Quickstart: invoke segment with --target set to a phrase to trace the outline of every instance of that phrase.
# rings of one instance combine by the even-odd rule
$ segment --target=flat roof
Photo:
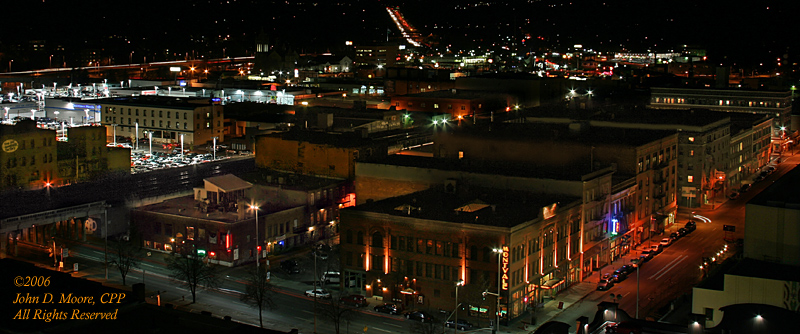
[[[363,204],[342,210],[350,210],[379,213],[401,217],[413,217],[419,219],[509,228],[523,223],[541,218],[542,214],[542,209],[555,203],[559,206],[571,205],[582,198],[573,196],[538,194],[526,192],[494,189],[470,186],[455,189],[454,193],[446,193],[443,186],[437,186],[426,190],[410,194]]]
[[[450,90],[441,90],[397,96],[401,98],[407,97],[418,98],[427,98],[450,99],[482,99],[501,98],[505,99],[505,97],[511,95],[506,93],[497,93],[473,90],[457,89],[452,89]]]
[[[223,175],[212,177],[203,180],[217,186],[221,190],[225,192],[229,192],[239,190],[247,189],[252,187],[252,184],[241,179],[232,174]]]
[[[235,210],[226,212],[218,210],[209,210],[209,212],[203,212],[198,205],[198,201],[196,201],[192,195],[170,199],[159,203],[142,206],[133,210],[138,211],[173,215],[178,216],[225,223],[233,223],[254,218],[251,212],[246,214],[243,220],[238,219],[238,214]],[[290,209],[294,207],[287,205],[282,205],[270,202],[260,205],[260,212],[259,216],[266,215]]]
[[[542,166],[533,166],[529,163],[498,162],[492,161],[481,161],[457,159],[447,159],[410,155],[395,154],[386,157],[372,163],[398,166],[437,169],[436,170],[459,171],[483,174],[496,174],[508,176],[512,176],[532,178],[581,181],[582,176],[593,173],[588,162],[582,165],[578,164],[571,164],[569,168]]]
[[[800,188],[800,169],[795,164],[794,168],[773,182],[772,184],[750,200],[747,204],[776,207],[782,207],[796,210],[800,210],[800,193],[796,190]]]
[[[106,105],[110,104],[132,106],[163,108],[188,109],[194,109],[200,107],[211,105],[211,97],[173,97],[144,95],[142,96],[127,96],[99,99],[94,101],[95,104]],[[198,103],[204,100],[208,101],[208,103]]]
[[[604,144],[636,147],[656,141],[677,134],[675,130],[632,129],[626,128],[586,127],[579,131],[569,129],[569,124],[495,123],[489,125],[455,128],[441,134],[453,134],[459,136],[469,136],[499,139],[521,140],[556,141],[589,144]]]

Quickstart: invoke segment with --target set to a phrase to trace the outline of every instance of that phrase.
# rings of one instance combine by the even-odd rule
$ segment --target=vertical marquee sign
[[[508,278],[509,264],[509,247],[504,245],[502,248],[502,258],[501,262],[502,266],[502,290],[508,290],[508,284],[509,276]]]

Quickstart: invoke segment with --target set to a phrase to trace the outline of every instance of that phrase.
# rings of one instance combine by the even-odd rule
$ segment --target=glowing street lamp
[[[255,233],[256,243],[256,263],[257,271],[260,265],[260,241],[258,225],[258,213],[259,207],[256,205],[249,205],[249,209],[254,211],[255,223],[256,235]]]

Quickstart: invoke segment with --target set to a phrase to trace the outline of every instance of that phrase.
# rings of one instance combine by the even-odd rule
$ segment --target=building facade
[[[455,281],[464,281],[457,301],[465,305],[462,317],[470,316],[482,322],[494,318],[497,300],[489,296],[483,299],[482,291],[500,292],[499,311],[503,322],[526,315],[529,307],[554,297],[557,292],[581,280],[581,203],[578,197],[540,195],[529,193],[472,188],[468,190],[437,188],[366,204],[341,211],[341,250],[344,287],[364,293],[369,298],[398,303],[407,309],[451,309],[455,303]]]
[[[0,144],[3,148],[0,152],[0,190],[20,188],[40,188],[55,181],[58,177],[56,131],[38,128],[35,121],[26,120],[18,122],[16,125],[0,124]]]
[[[223,106],[218,104],[212,104],[209,99],[187,99],[159,96],[133,96],[129,97],[98,100],[102,111],[101,124],[109,128],[107,136],[111,138],[114,134],[130,138],[134,140],[152,138],[154,143],[183,143],[191,147],[204,146],[212,142],[215,136],[218,143],[224,141],[224,119]]]

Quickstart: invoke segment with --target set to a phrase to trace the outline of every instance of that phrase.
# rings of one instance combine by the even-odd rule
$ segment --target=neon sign
[[[508,282],[509,278],[508,276],[509,266],[509,246],[502,246],[502,258],[501,262],[502,266],[502,290],[508,290],[508,286],[509,286]]]

